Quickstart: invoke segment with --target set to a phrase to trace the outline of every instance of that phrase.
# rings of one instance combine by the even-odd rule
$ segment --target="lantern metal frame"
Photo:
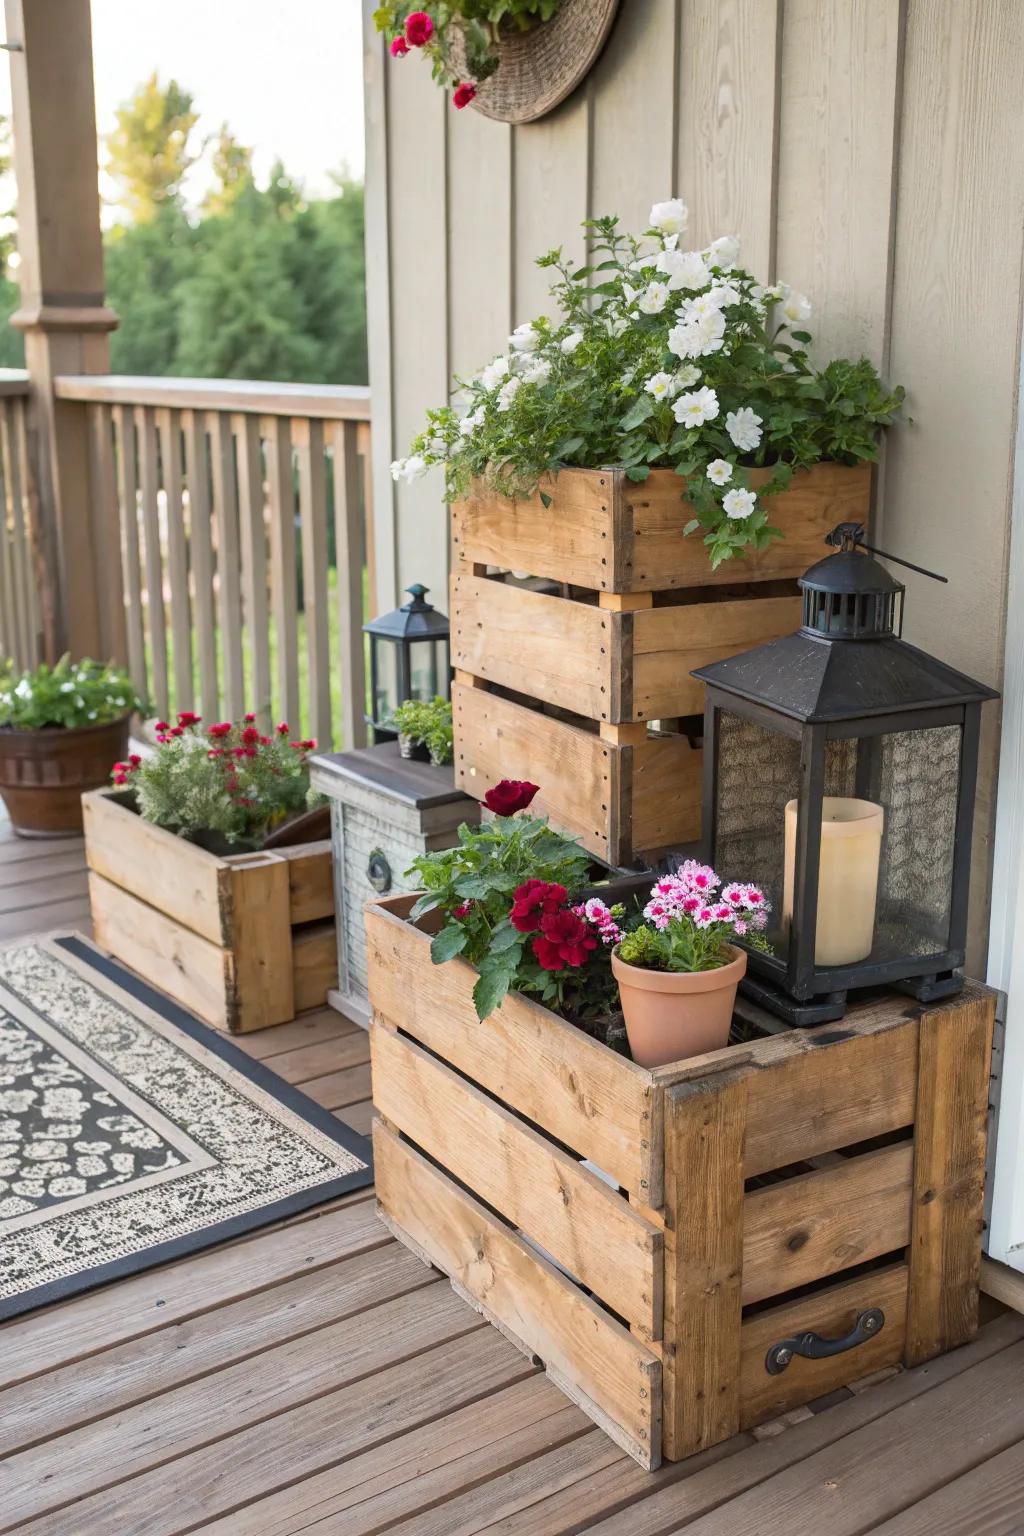
[[[809,1025],[842,1018],[850,990],[882,985],[905,990],[924,1002],[959,992],[966,947],[970,863],[982,703],[999,695],[896,637],[893,632],[904,589],[877,562],[855,552],[852,543],[810,570],[800,584],[804,591],[804,625],[798,633],[693,672],[706,686],[705,706],[702,850],[712,864],[718,847],[718,792],[723,712],[799,744],[796,834],[789,946],[785,957],[746,947],[749,973],[741,985],[746,994],[792,1024]],[[828,746],[831,742],[858,741],[853,794],[877,801],[882,737],[954,726],[960,730],[946,941],[933,951],[833,965],[816,964],[818,896]],[[837,678],[826,681],[833,659],[838,659]],[[903,707],[891,707],[901,693]]]
[[[374,744],[397,740],[397,733],[383,720],[377,718],[376,704],[380,679],[378,644],[385,643],[394,647],[396,670],[396,706],[412,698],[412,653],[415,646],[430,645],[430,696],[450,696],[450,627],[447,615],[426,601],[428,588],[418,582],[406,588],[411,600],[392,612],[379,616],[363,625],[363,632],[369,635],[369,681],[371,709],[363,716],[371,731]],[[444,646],[444,665],[438,666],[436,648],[439,644]]]

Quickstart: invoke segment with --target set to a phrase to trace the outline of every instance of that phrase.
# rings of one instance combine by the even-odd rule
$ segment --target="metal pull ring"
[[[386,894],[391,888],[393,881],[391,866],[384,852],[379,848],[374,848],[370,853],[367,866],[367,878],[372,888],[380,894]]]
[[[777,1375],[786,1370],[795,1355],[814,1360],[826,1358],[845,1352],[877,1336],[885,1324],[885,1313],[877,1307],[859,1313],[851,1331],[845,1336],[835,1339],[828,1339],[810,1331],[779,1341],[768,1350],[765,1361],[765,1370],[772,1375]]]

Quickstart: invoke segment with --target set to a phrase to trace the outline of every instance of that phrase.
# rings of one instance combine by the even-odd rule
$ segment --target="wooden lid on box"
[[[401,758],[397,741],[371,747],[338,753],[317,755],[311,759],[311,780],[314,788],[332,798],[346,798],[346,788],[354,786],[375,791],[420,813],[471,799],[455,788],[453,768]]]

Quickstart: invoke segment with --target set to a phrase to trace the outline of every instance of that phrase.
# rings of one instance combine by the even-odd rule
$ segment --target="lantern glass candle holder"
[[[751,949],[745,991],[791,1023],[810,1024],[842,1017],[850,990],[880,984],[903,987],[927,1001],[959,990],[966,938],[967,902],[981,704],[997,694],[900,639],[904,586],[862,548],[863,529],[845,524],[830,537],[840,548],[803,577],[804,624],[798,633],[696,671],[706,685],[704,831],[706,856],[726,881],[736,872],[760,885],[773,911],[766,935],[771,952]]]
[[[438,696],[448,697],[450,690],[449,619],[426,600],[428,589],[421,584],[415,583],[406,589],[411,600],[397,610],[374,619],[362,627],[369,637],[369,676],[370,712],[366,717],[375,743],[394,740],[397,734],[392,723],[395,711],[402,703],[413,699],[428,701]]]

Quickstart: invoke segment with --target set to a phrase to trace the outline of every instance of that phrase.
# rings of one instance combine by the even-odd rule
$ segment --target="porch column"
[[[53,655],[66,650],[107,660],[114,629],[100,602],[99,564],[106,560],[120,561],[120,551],[98,547],[91,507],[87,413],[80,405],[55,399],[54,380],[59,375],[109,372],[109,333],[118,319],[104,304],[103,257],[100,226],[90,0],[4,0],[11,67],[21,304],[11,323],[24,332],[37,448],[38,510],[35,544],[42,589],[46,650]]]

